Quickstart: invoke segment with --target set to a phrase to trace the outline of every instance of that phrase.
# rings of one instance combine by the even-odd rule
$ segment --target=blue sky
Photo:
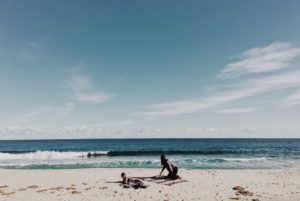
[[[300,130],[299,120],[300,104],[300,1],[257,0],[249,1],[140,1],[26,1],[2,0],[0,6],[0,139],[60,138],[113,138],[144,137],[298,137]]]

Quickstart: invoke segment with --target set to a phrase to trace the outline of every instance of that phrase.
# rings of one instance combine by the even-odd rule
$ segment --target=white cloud
[[[299,90],[295,92],[289,96],[285,99],[283,104],[282,105],[282,106],[287,107],[291,106],[300,105],[300,90]]]
[[[92,80],[88,76],[84,76],[78,73],[78,71],[74,70],[69,78],[69,79],[66,80],[66,84],[73,92],[76,100],[83,102],[93,103],[95,104],[104,102],[112,98],[113,94],[108,93],[104,91],[95,89],[93,85],[92,84]]]
[[[68,102],[64,104],[66,105],[55,107],[40,107],[32,109],[30,112],[20,115],[16,116],[12,118],[7,118],[4,122],[3,120],[1,126],[6,126],[12,128],[16,128],[21,127],[25,128],[33,126],[38,127],[42,127],[46,126],[50,124],[57,124],[58,120],[60,120],[65,117],[66,117],[71,114],[75,107],[75,103],[71,102]]]
[[[129,126],[134,122],[131,120],[127,120],[125,121],[105,123],[96,125],[80,125],[64,127],[57,127],[59,128],[51,127],[44,127],[20,126],[0,127],[0,138],[3,139],[64,139],[68,138],[72,139],[77,138],[100,138],[105,137],[103,138],[127,137],[131,135],[133,130]]]
[[[258,110],[257,108],[226,108],[224,109],[217,110],[214,112],[218,113],[231,114],[233,114],[245,113],[252,112]]]
[[[42,56],[41,54],[46,48],[44,45],[44,44],[48,39],[44,37],[30,42],[20,47],[19,48],[19,52],[18,56],[22,59],[29,61],[32,61],[37,60]]]
[[[217,92],[213,95],[196,100],[186,100],[170,102],[158,104],[147,107],[149,111],[143,112],[138,114],[149,116],[172,116],[182,114],[198,112],[205,109],[211,108],[222,105],[222,104],[243,99],[270,92],[290,88],[299,87],[300,83],[300,70],[296,71],[292,71],[287,73],[276,75],[260,78],[255,78],[246,80],[236,85],[232,85],[230,90],[225,91]]]
[[[61,107],[44,107],[38,108],[28,114],[23,117],[26,118],[31,118],[40,119],[51,120],[53,121],[65,116],[69,115],[74,108],[75,106],[76,105],[72,102],[68,102],[70,103],[66,103],[65,106]]]
[[[258,78],[254,78],[243,80],[239,80],[225,86],[227,87],[221,86],[222,90],[221,90],[216,87],[211,92],[212,95],[194,100],[184,100],[162,103],[148,106],[146,111],[136,114],[147,116],[147,118],[152,118],[158,116],[172,116],[180,114],[192,113],[222,105],[223,104],[275,91],[286,89],[295,88],[300,86],[300,70],[297,71],[292,71],[275,75],[270,75]],[[296,57],[300,55],[300,48],[290,43],[282,42],[276,42],[264,47],[259,47],[250,49],[242,53],[238,61],[227,65],[224,69],[218,76],[223,78],[237,76],[245,74],[268,72],[288,67],[289,62]],[[233,113],[250,112],[253,108],[232,110],[226,109],[218,111],[220,112]],[[298,95],[293,95],[295,96],[289,97],[287,101],[294,101],[298,99]]]
[[[28,52],[24,51],[22,52],[20,52],[19,55],[21,58],[26,60],[30,61],[34,60],[38,58],[35,54],[32,53],[27,51]]]
[[[187,135],[192,138],[207,137],[213,138],[222,136],[239,137],[255,137],[268,136],[271,132],[273,137],[281,137],[283,132],[288,137],[297,137],[299,133],[298,129],[291,128],[287,129],[274,128],[270,129],[242,128],[231,129],[220,127],[210,127],[178,128],[174,127],[170,128],[148,128],[130,127],[130,125],[110,126],[89,126],[80,126],[57,128],[44,128],[22,127],[4,127],[0,128],[0,138],[3,139],[73,139],[92,138],[149,138],[149,136],[156,138],[174,137],[179,138],[185,138]]]
[[[209,105],[205,104],[205,103],[187,100],[185,100],[183,101],[171,102],[158,104],[150,106],[147,108],[151,110],[146,112],[137,113],[135,113],[139,115],[152,116],[172,116],[183,113],[192,113],[209,107]]]
[[[238,61],[228,64],[225,69],[217,76],[223,78],[233,77],[237,77],[244,74],[256,74],[265,72],[269,72],[281,69],[288,67],[289,62],[300,55],[300,48],[290,43],[284,42],[275,42],[267,46],[261,47],[256,47],[248,50],[244,52],[238,57]]]

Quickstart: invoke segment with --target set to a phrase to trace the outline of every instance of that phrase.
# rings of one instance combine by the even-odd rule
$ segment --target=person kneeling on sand
[[[163,167],[160,173],[160,177],[161,176],[164,170],[167,169],[169,173],[167,177],[169,179],[175,180],[179,178],[180,180],[180,177],[176,174],[178,173],[178,169],[175,165],[168,161],[168,160],[165,155],[161,155],[161,165],[163,165]]]
[[[127,176],[126,175],[123,171],[121,174],[123,187],[125,188],[129,188],[132,187],[136,189],[139,188],[147,188],[146,184],[145,186],[144,184],[141,180],[137,179],[133,179]]]

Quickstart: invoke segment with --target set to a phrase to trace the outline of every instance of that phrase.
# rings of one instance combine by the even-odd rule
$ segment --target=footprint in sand
[[[2,193],[2,195],[8,196],[14,194],[16,192],[11,192],[7,193]]]
[[[53,187],[48,190],[56,191],[60,191],[64,189],[64,187],[63,186],[59,186],[57,187]]]
[[[31,189],[35,189],[39,187],[36,185],[32,185],[27,187],[27,188]]]
[[[237,187],[233,187],[233,191],[234,190],[236,191],[236,195],[239,196],[239,195],[248,196],[252,196],[255,194],[249,191],[245,190],[246,189],[240,186],[235,186]],[[235,200],[239,200],[241,198],[237,197],[234,197],[229,199]],[[256,198],[252,199],[252,201],[259,201],[259,199],[254,199]]]
[[[223,199],[222,198],[222,194],[221,193],[217,193],[215,196],[215,200],[218,201],[222,201]]]
[[[70,190],[75,191],[77,189],[73,187],[67,187],[66,190]]]
[[[245,188],[244,188],[240,186],[237,186],[232,189],[238,192],[236,193],[238,193],[245,196],[253,196],[253,193],[249,191],[246,191]]]
[[[45,192],[49,189],[44,189],[40,190],[36,191],[36,192],[41,193],[41,192]]]

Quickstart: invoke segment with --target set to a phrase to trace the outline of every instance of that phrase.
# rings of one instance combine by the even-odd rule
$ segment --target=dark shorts
[[[174,180],[178,178],[177,173],[178,175],[178,169],[176,166],[173,168],[173,172],[168,174],[168,178],[170,178]]]

